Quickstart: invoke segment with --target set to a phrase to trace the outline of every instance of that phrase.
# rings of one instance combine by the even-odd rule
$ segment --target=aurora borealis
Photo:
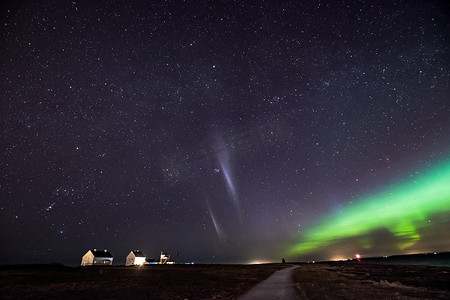
[[[332,247],[332,244],[344,239],[355,237],[359,239],[359,248],[369,253],[373,245],[370,239],[370,234],[379,229],[387,229],[395,238],[398,254],[409,248],[413,249],[414,245],[420,241],[422,231],[433,227],[431,219],[438,214],[448,214],[450,210],[450,162],[446,162],[423,174],[408,178],[408,181],[388,188],[383,191],[359,200],[354,206],[342,209],[339,213],[323,218],[319,224],[307,230],[301,237],[301,242],[290,249],[290,255],[305,255],[321,248]],[[343,251],[344,256],[351,257],[348,252]],[[447,235],[444,231],[441,236],[445,239]],[[337,256],[342,257],[342,254]]]
[[[114,262],[121,265],[130,251],[138,249],[154,259],[164,250],[177,262],[238,263],[290,260],[320,260],[341,257],[389,255],[419,252],[450,251],[449,167],[450,151],[450,20],[449,1],[355,1],[213,0],[109,1],[3,0],[0,6],[0,246],[0,264],[59,262],[76,266],[87,249],[106,249],[114,255]]]

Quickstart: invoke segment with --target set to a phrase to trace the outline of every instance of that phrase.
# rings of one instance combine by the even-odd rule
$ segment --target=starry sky
[[[1,1],[0,110],[0,264],[58,262],[77,266],[87,249],[107,249],[115,256],[115,264],[124,264],[127,253],[137,248],[150,257],[157,257],[163,249],[177,262],[234,263],[268,261],[346,258],[358,253],[364,256],[450,250],[450,173],[449,4],[445,1],[168,1]]]

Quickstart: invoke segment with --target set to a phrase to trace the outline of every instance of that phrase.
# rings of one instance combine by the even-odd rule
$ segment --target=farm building
[[[170,261],[169,262],[170,256],[168,253],[164,252],[161,251],[160,259],[159,264],[173,264],[176,262]]]
[[[113,256],[112,255],[109,251],[105,250],[101,250],[93,249],[94,250],[89,250],[82,258],[81,266],[101,266],[112,265],[113,260]]]
[[[162,252],[161,250],[160,259],[159,263],[162,264],[166,264],[170,257],[168,254],[169,253]]]
[[[142,251],[136,250],[134,250],[130,252],[126,259],[126,266],[141,265],[145,264],[146,262],[146,258]]]

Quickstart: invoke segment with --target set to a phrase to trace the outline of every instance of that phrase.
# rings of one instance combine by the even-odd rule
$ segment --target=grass
[[[272,274],[285,266],[281,264],[259,265],[156,265],[140,267],[84,267],[70,268],[59,265],[9,266],[0,267],[0,299],[146,299],[235,299]],[[382,265],[351,262],[337,262],[333,263],[302,264],[294,271],[293,278],[299,294],[306,299],[450,299],[450,267],[442,267],[399,265]]]
[[[268,277],[274,272],[284,267],[280,264],[269,264],[267,265],[173,265],[169,266],[159,265],[136,267],[82,267],[72,268],[55,265],[19,266],[6,266],[0,268],[0,299],[89,299],[93,298],[106,299],[235,299],[255,285]]]
[[[450,268],[446,267],[419,266],[409,265],[383,265],[343,262],[330,263],[304,264],[294,271],[294,280],[297,288],[304,299],[450,299]]]

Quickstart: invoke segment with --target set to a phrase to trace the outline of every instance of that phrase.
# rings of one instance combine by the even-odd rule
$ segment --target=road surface
[[[247,300],[282,299],[289,300],[300,299],[300,296],[296,292],[294,288],[294,284],[292,280],[292,271],[300,266],[293,266],[278,271],[262,282],[254,287],[248,292],[240,297],[239,296],[239,300]]]

